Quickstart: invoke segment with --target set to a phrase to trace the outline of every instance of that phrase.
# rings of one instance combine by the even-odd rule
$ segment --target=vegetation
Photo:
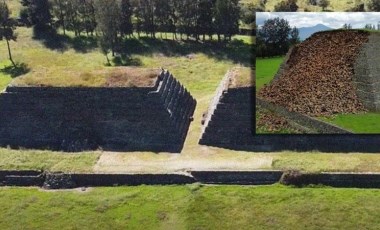
[[[16,41],[17,36],[14,32],[15,28],[15,22],[14,20],[10,18],[10,11],[6,3],[4,2],[0,2],[0,41],[4,39],[6,40],[7,47],[8,51],[9,59],[15,68],[17,66],[13,60],[9,42],[11,40]]]
[[[26,150],[13,150],[4,148],[0,148],[0,170],[40,170],[53,171],[76,172],[91,172],[93,168],[101,154],[100,152],[91,152],[75,153],[75,154],[56,152],[48,151]]]
[[[372,11],[376,12],[380,11],[380,0],[370,0],[369,4],[368,5],[369,10]]]
[[[374,10],[370,8],[371,1],[376,2],[379,0],[330,0],[328,5],[324,10],[321,6],[316,3],[322,1],[310,0],[297,0],[296,4],[298,7],[297,11],[306,12],[334,11],[336,12],[349,11],[359,12],[372,11],[377,11],[379,10]],[[282,2],[287,2],[283,0],[269,0],[271,1],[263,0],[246,0],[245,3],[251,2],[253,4],[257,7],[261,9],[260,11],[275,11],[275,7],[279,7]]]
[[[263,25],[258,31],[256,39],[256,57],[271,57],[275,56],[284,55],[289,51],[290,46],[295,45],[300,42],[299,33],[298,29],[295,27],[291,28],[287,20],[277,17],[277,18],[265,20]]]
[[[273,158],[271,168],[279,170],[296,170],[304,172],[374,172],[380,172],[380,157],[378,154],[350,153],[351,154],[346,153],[346,154],[311,152],[304,153],[286,152],[281,152],[283,153],[269,154]]]
[[[256,91],[258,92],[265,84],[269,84],[277,72],[280,66],[284,59],[284,57],[275,57],[273,58],[256,58],[256,82],[255,80],[256,86]]]
[[[352,114],[341,114],[334,116],[330,117],[320,118],[323,120],[341,127],[351,131],[355,133],[362,134],[379,134],[380,132],[380,126],[379,121],[380,117],[380,113],[374,113],[366,112],[368,113]]]
[[[359,227],[365,229],[375,229],[379,228],[380,209],[377,204],[380,200],[380,195],[376,189],[339,189],[323,187],[315,188],[292,188],[278,185],[257,187],[251,186],[204,186],[196,184],[184,186],[149,186],[106,188],[95,188],[85,192],[71,191],[45,192],[34,188],[0,188],[0,200],[3,206],[0,215],[0,228],[5,229],[17,229],[26,227],[36,229],[100,229],[138,229],[142,227],[149,229],[249,229],[255,228],[264,229],[303,229],[307,228],[326,229],[355,229]]]
[[[297,4],[297,0],[284,0],[275,5],[274,10],[276,12],[296,12],[298,9],[299,8]]]
[[[254,71],[250,68],[244,67],[237,67],[232,70],[233,72],[233,77],[231,82],[230,83],[229,87],[232,88],[247,87],[251,87],[252,85],[252,71]]]

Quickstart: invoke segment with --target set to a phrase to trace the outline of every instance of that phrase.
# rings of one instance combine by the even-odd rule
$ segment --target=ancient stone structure
[[[256,98],[256,106],[258,106],[274,113],[286,119],[291,126],[300,130],[304,133],[310,133],[331,134],[354,134],[349,131],[337,126],[300,113],[289,111],[285,108],[266,101],[260,98]]]
[[[371,33],[368,42],[364,44],[355,62],[354,69],[354,77],[353,79],[356,86],[357,94],[363,103],[365,107],[371,111],[375,111],[380,112],[380,55],[379,57],[380,49],[380,33]]]
[[[198,144],[235,149],[244,149],[252,143],[253,138],[254,122],[253,124],[254,119],[252,111],[253,103],[252,99],[254,94],[252,86],[240,87],[230,87],[230,84],[233,77],[233,71],[229,71],[225,76],[217,89],[216,94],[211,103],[204,122],[201,138]]]
[[[77,151],[100,148],[111,151],[153,151],[180,152],[183,146],[196,104],[195,100],[185,88],[167,71],[162,71],[153,87],[98,87],[93,88],[79,87],[8,87],[0,96],[0,145],[4,146],[71,151]]]

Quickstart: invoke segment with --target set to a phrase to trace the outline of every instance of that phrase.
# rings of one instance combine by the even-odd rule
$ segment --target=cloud
[[[279,17],[287,20],[291,27],[295,26],[299,28],[304,27],[309,27],[314,26],[318,24],[323,24],[329,27],[337,29],[342,27],[345,23],[351,24],[353,28],[363,28],[367,24],[373,24],[377,25],[380,21],[380,12],[326,12],[322,13],[312,12],[257,12],[256,15],[256,22],[258,26],[263,25],[264,21],[268,19],[273,18]]]

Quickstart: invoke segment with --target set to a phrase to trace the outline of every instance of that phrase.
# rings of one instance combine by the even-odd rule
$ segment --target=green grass
[[[256,87],[257,93],[265,84],[269,84],[277,72],[280,66],[283,61],[284,57],[276,57],[272,58],[256,58]]]
[[[0,148],[0,170],[41,170],[54,171],[77,172],[91,172],[93,167],[96,163],[101,154],[100,152],[92,152],[72,153],[54,152],[48,151],[26,150],[13,150],[2,148]]]
[[[5,69],[3,68],[9,67],[11,63],[9,61],[3,60],[4,61],[0,61],[0,91],[2,91],[12,80],[12,79],[11,75],[6,73],[3,71],[1,71]]]
[[[353,114],[341,114],[334,116],[326,118],[319,118],[321,119],[328,122],[344,128],[358,134],[379,134],[380,132],[380,113],[375,113],[367,112],[369,113]]]
[[[286,152],[281,153],[271,154],[269,155],[273,157],[272,164],[272,169],[281,170],[298,170],[308,172],[380,172],[380,156],[377,154],[360,154],[354,153],[346,154],[311,152],[304,153]]]
[[[0,201],[2,205],[2,211],[0,215],[0,229],[154,229],[324,229],[378,229],[380,225],[380,193],[376,190],[321,188],[291,188],[278,185],[257,187],[251,186],[200,186],[195,184],[186,186],[149,186],[106,188],[96,188],[86,192],[72,191],[61,191],[51,192],[41,191],[35,188],[0,188]]]

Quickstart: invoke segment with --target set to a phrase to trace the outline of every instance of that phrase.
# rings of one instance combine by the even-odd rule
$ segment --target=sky
[[[292,27],[296,26],[298,28],[306,27],[310,27],[314,26],[318,24],[323,24],[331,28],[336,29],[340,28],[346,23],[351,24],[353,28],[362,28],[368,23],[376,25],[380,22],[380,12],[327,12],[323,13],[313,12],[258,12],[256,15],[256,22],[258,26],[263,25],[264,21],[265,20],[278,17],[285,19],[289,22],[290,26]]]

